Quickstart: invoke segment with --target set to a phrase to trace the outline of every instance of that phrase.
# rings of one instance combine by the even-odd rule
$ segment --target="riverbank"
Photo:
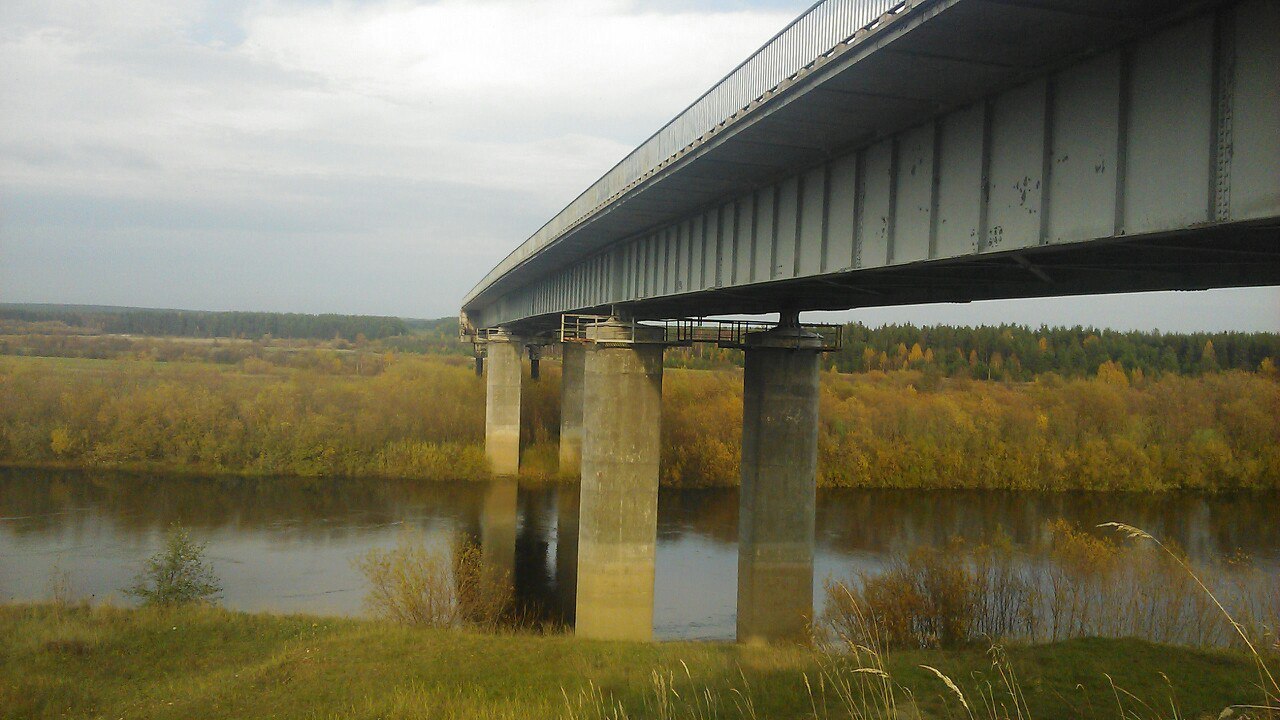
[[[953,679],[981,717],[979,691],[991,680],[997,702],[1013,710],[1013,703],[986,649],[900,652],[890,655],[884,668],[893,679],[886,687],[875,673],[854,672],[855,665],[801,648],[751,648],[719,643],[612,643],[581,641],[569,636],[495,635],[412,628],[362,620],[235,613],[213,608],[127,610],[108,607],[0,605],[0,718],[109,717],[188,718],[420,718],[602,718],[619,704],[627,717],[798,718],[851,716],[838,688],[866,682],[893,689],[901,716],[910,717],[913,703],[924,718],[964,715],[954,694],[921,664],[935,667]],[[1030,716],[1042,720],[1073,717],[1127,718],[1117,704],[1143,718],[1176,709],[1180,718],[1216,717],[1228,704],[1260,702],[1257,669],[1250,658],[1235,652],[1194,650],[1140,642],[1092,639],[1008,649],[1008,659]]]
[[[335,355],[329,351],[298,350],[276,364],[255,356],[233,365],[184,360],[0,357],[0,464],[263,476],[474,479],[487,477],[483,452],[484,386],[466,358],[388,353]],[[1227,492],[1280,489],[1280,383],[1272,375],[1236,371],[1189,376],[1146,377],[1107,365],[1094,377],[1067,380],[1049,373],[1025,384],[938,377],[916,369],[822,374],[818,483],[825,487],[881,488]],[[664,378],[662,484],[687,488],[737,485],[740,452],[741,370],[688,370],[671,368]],[[558,474],[559,374],[555,362],[548,362],[540,381],[524,383],[522,473],[549,480]]]

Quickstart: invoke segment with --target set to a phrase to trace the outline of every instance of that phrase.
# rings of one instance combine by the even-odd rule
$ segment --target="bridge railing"
[[[635,338],[638,328],[652,331],[661,330],[660,340],[670,345],[712,344],[726,348],[746,348],[748,334],[766,331],[776,327],[776,323],[768,321],[702,318],[681,318],[669,320],[641,323],[634,320],[625,321],[620,337],[625,338],[628,332]],[[590,328],[619,320],[610,316],[582,314],[563,314],[557,339],[563,342],[591,342]],[[843,346],[843,326],[838,324],[816,323],[801,323],[799,328],[817,334],[821,339],[820,350],[826,352],[839,351]]]
[[[776,327],[776,323],[769,321],[691,318],[664,321],[660,324],[665,328],[667,341],[674,345],[687,345],[697,343],[713,344],[725,348],[746,348],[748,334],[767,331]],[[839,351],[843,346],[843,325],[819,323],[800,323],[801,329],[817,335],[821,338],[820,350],[827,352]]]
[[[768,41],[764,45],[622,160],[496,266],[467,296],[466,303],[499,278],[658,169],[665,162],[692,145],[818,59],[854,37],[859,31],[877,24],[885,14],[908,4],[912,0],[820,0]]]

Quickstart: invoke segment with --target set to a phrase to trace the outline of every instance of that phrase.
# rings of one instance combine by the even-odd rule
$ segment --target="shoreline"
[[[137,477],[168,475],[195,480],[231,479],[265,481],[347,481],[362,482],[381,481],[433,483],[481,484],[503,479],[516,480],[522,487],[553,487],[577,484],[579,479],[569,476],[525,474],[505,478],[491,474],[483,477],[429,477],[405,475],[303,475],[249,471],[219,470],[174,466],[162,464],[89,465],[48,461],[24,461],[0,460],[0,470],[53,471],[82,474],[101,473]],[[929,493],[1012,493],[1042,495],[1118,496],[1134,496],[1141,495],[1222,498],[1264,496],[1280,496],[1280,487],[1232,487],[1220,488],[1192,487],[1124,488],[1054,488],[979,486],[974,487],[886,485],[826,485],[818,483],[817,490]],[[719,491],[739,488],[740,484],[726,484],[690,486],[659,483],[661,489],[687,491]]]
[[[989,648],[893,651],[879,664],[797,646],[745,646],[723,642],[640,643],[588,641],[564,634],[492,633],[399,626],[372,620],[234,612],[212,607],[130,609],[46,604],[0,604],[0,649],[9,661],[0,664],[0,716],[11,717],[351,717],[604,718],[619,705],[631,717],[658,716],[658,707],[676,708],[675,716],[777,718],[849,717],[851,708],[834,690],[839,681],[892,686],[899,708],[922,717],[945,717],[959,710],[944,684],[920,666],[938,667],[973,699],[991,678],[997,698],[1007,701]],[[1216,716],[1227,705],[1256,701],[1256,665],[1238,651],[1201,650],[1129,640],[1084,639],[1045,645],[1009,645],[1001,651],[1032,716],[1044,720],[1078,716],[1082,708],[1094,708],[1100,718],[1116,716],[1112,683],[1157,708],[1176,701],[1185,717]],[[716,706],[716,713],[692,715],[697,697]],[[883,668],[886,680],[856,667]]]

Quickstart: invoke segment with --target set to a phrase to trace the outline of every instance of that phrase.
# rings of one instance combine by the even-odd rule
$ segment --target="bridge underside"
[[[853,308],[1111,293],[1280,285],[1280,226],[1271,222],[1252,222],[1084,243],[1037,247],[1012,252],[965,256],[937,261],[759,283],[747,288],[722,288],[670,297],[664,296],[590,307],[583,312],[602,314],[616,312],[645,321],[690,316],[689,308],[697,308],[696,316],[768,313],[783,310],[841,310]],[[519,333],[531,336],[560,328],[560,313],[526,318],[510,326]]]

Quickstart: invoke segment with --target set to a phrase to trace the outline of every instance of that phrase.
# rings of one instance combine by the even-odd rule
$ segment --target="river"
[[[444,483],[382,480],[203,477],[10,469],[0,470],[0,601],[45,600],[55,573],[64,576],[75,596],[127,603],[120,591],[159,547],[167,527],[176,522],[188,527],[197,540],[208,543],[208,556],[224,587],[223,604],[240,610],[360,615],[365,585],[353,562],[372,547],[392,547],[405,527],[421,531],[430,543],[445,544],[457,532],[515,550],[514,574],[518,596],[552,615],[571,603],[557,577],[567,565],[557,540],[558,514],[573,506],[574,486],[517,487],[513,482]],[[1045,523],[1060,518],[1088,527],[1107,521],[1123,521],[1175,542],[1195,560],[1209,562],[1243,552],[1280,583],[1280,500],[1274,494],[1214,497],[1179,494],[1134,494],[860,490],[819,490],[815,592],[820,604],[822,580],[880,568],[892,557],[920,545],[940,545],[955,537],[978,542],[1003,532],[1017,547],[1032,551],[1045,541]],[[665,490],[659,496],[655,629],[657,638],[732,639],[735,629],[737,490]]]

